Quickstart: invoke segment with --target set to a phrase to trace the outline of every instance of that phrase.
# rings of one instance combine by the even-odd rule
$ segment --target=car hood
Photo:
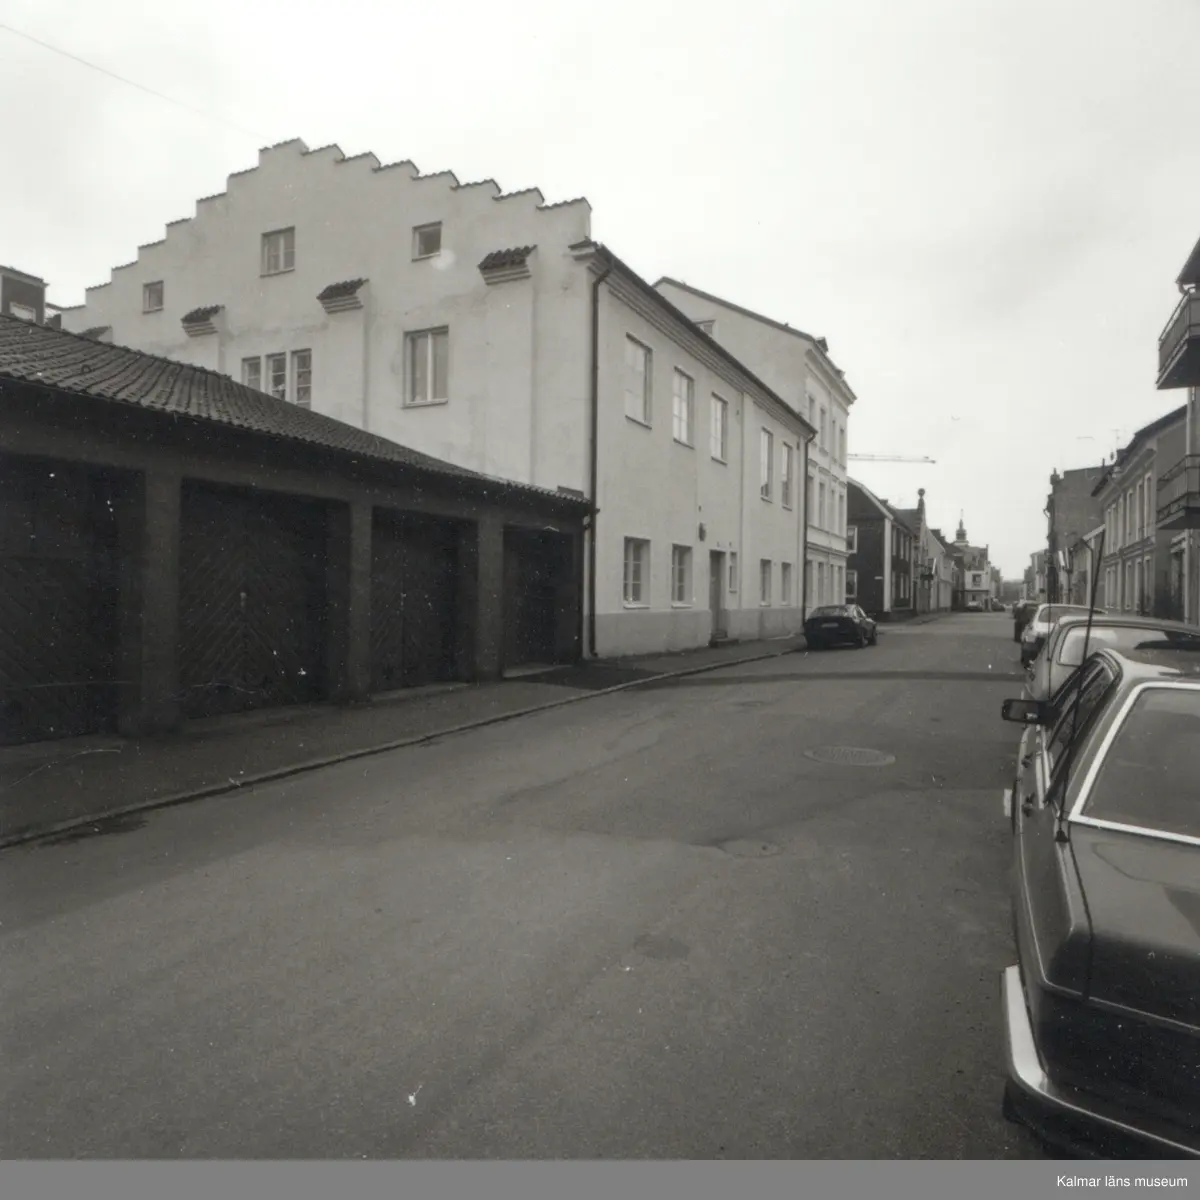
[[[1073,824],[1071,842],[1092,928],[1091,968],[1088,989],[1089,998],[1191,1025],[1200,1036],[1200,847]]]

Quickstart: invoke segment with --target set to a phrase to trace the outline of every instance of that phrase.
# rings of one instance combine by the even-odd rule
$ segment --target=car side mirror
[[[1046,708],[1043,702],[1029,699],[1008,699],[1002,702],[1002,720],[1029,725],[1037,725],[1044,724]]]

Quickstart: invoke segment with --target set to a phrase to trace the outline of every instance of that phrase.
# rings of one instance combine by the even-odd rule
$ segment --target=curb
[[[350,761],[422,744],[541,712],[640,687],[666,679],[683,677],[783,656],[797,651],[797,647],[773,650],[729,661],[665,672],[505,713],[493,715],[423,734],[290,765],[228,781],[106,810],[102,812],[0,837],[0,850],[136,813],[176,806],[188,802],[217,796]]]

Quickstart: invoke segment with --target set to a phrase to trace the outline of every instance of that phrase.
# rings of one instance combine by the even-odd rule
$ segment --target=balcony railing
[[[1159,477],[1157,487],[1157,525],[1165,530],[1200,528],[1200,454],[1184,455],[1168,470]]]
[[[1200,386],[1200,291],[1184,294],[1159,338],[1159,370],[1157,386],[1161,389]]]

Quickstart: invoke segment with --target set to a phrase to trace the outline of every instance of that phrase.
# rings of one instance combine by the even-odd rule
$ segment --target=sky
[[[1182,392],[1156,392],[1157,339],[1178,298],[1173,281],[1200,235],[1199,0],[744,0],[736,5],[623,0],[584,6],[558,0],[440,0],[436,6],[213,0],[194,6],[148,6],[141,0],[0,0],[0,104],[10,114],[0,138],[10,183],[0,190],[0,262],[46,278],[51,302],[70,306],[204,196],[224,190],[226,175],[256,165],[258,148],[294,137],[474,179],[493,177],[508,191],[538,185],[550,202],[586,195],[593,208],[593,233],[650,281],[667,274],[826,339],[857,396],[849,424],[849,452],[933,458],[935,463],[852,463],[852,475],[897,506],[913,506],[924,487],[929,520],[951,536],[959,518],[1007,577],[1017,577],[1045,541],[1050,471],[1098,464],[1140,427],[1185,402]]]

